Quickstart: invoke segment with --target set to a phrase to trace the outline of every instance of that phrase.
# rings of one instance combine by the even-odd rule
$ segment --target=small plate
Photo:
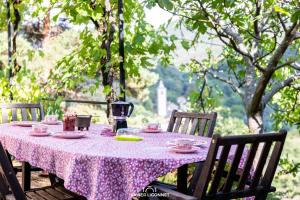
[[[32,121],[14,121],[10,123],[11,125],[16,126],[27,127],[31,127],[33,125],[38,124],[38,122]]]
[[[162,129],[161,128],[157,129],[151,129],[146,128],[142,129],[142,132],[147,133],[161,133],[162,131]]]
[[[50,125],[58,125],[62,123],[62,122],[58,120],[59,121],[51,121],[53,122],[49,121],[44,121],[40,122],[43,124]]]
[[[169,150],[176,153],[181,153],[185,154],[190,153],[195,153],[199,150],[201,149],[198,147],[193,146],[191,149],[179,149],[173,146],[174,147],[169,147]]]
[[[48,136],[52,133],[48,132],[43,133],[35,132],[31,130],[30,132],[29,130],[29,134],[30,136],[41,137],[42,137]]]
[[[86,133],[85,133],[81,131],[60,131],[62,132],[57,132],[52,134],[53,137],[68,139],[77,139],[81,138],[86,137]]]

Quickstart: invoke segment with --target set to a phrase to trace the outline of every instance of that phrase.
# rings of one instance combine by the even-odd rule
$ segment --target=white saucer
[[[191,149],[179,149],[173,146],[174,147],[169,147],[170,151],[177,153],[186,153],[184,154],[189,153],[194,153],[198,151],[199,150],[201,149],[198,147],[193,146]]]
[[[81,138],[86,137],[86,133],[81,131],[60,131],[62,132],[57,132],[52,134],[53,137],[68,139],[77,139]]]
[[[59,121],[44,121],[40,122],[43,124],[50,125],[58,125],[62,123],[62,122],[58,120]]]
[[[40,132],[35,132],[31,130],[30,132],[29,130],[29,134],[30,136],[41,137],[49,136],[51,133],[50,132],[38,133]]]

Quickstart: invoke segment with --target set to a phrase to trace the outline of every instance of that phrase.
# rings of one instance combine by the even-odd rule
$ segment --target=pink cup
[[[40,124],[35,124],[37,125],[32,125],[32,128],[33,132],[38,133],[46,133],[48,128],[47,126]]]
[[[158,123],[151,123],[147,125],[147,129],[152,130],[156,130],[160,128],[160,124]]]
[[[49,115],[45,116],[45,121],[48,122],[56,122],[58,120],[58,116],[56,115]]]
[[[195,143],[196,142],[192,139],[184,138],[179,138],[175,140],[175,144],[176,148],[186,150],[192,149],[192,148]]]

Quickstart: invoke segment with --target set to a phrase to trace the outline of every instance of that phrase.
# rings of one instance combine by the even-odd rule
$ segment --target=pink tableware
[[[206,144],[208,144],[206,140],[194,140],[193,146],[205,147]],[[167,146],[176,146],[176,140],[177,139],[173,140],[167,142]]]
[[[48,128],[47,126],[40,124],[36,124],[32,125],[32,132],[41,133],[46,133]]]
[[[50,125],[58,125],[62,123],[62,122],[58,120],[56,121],[42,121],[43,124]]]
[[[31,127],[31,126],[36,124],[39,122],[31,121],[14,121],[10,123],[11,125],[16,126],[27,127]]]
[[[192,149],[194,144],[195,144],[195,140],[187,138],[178,138],[174,140],[175,147],[178,149],[186,150],[190,150]]]
[[[171,147],[168,148],[173,152],[178,153],[193,153],[197,152],[200,148],[199,147],[191,146],[191,148],[185,149],[179,148],[175,146]]]
[[[30,132],[29,130],[29,135],[39,137],[43,137],[48,136],[51,134],[48,132],[36,132],[32,130]]]
[[[142,132],[147,133],[159,133],[163,131],[159,128],[160,129],[151,129],[146,128],[142,129]]]
[[[156,130],[160,129],[160,124],[158,123],[149,123],[146,127],[146,129],[151,130]]]
[[[52,123],[57,121],[58,119],[58,115],[46,115],[44,121],[45,122],[51,122],[49,123],[53,122]]]
[[[86,133],[82,131],[60,131],[62,132],[57,132],[52,134],[53,137],[61,138],[66,139],[77,139],[81,138],[86,137]]]
[[[149,133],[160,133],[161,131],[160,124],[158,123],[150,123],[146,125],[145,128],[142,129],[142,132]]]

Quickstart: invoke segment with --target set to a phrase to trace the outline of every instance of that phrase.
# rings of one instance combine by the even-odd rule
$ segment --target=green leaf
[[[189,41],[185,40],[182,40],[181,43],[182,47],[186,50],[189,50],[190,49],[190,45]]]
[[[275,12],[276,12],[286,15],[290,15],[290,13],[284,9],[276,5],[274,7]]]
[[[294,12],[291,17],[291,21],[294,23],[297,22],[298,19],[299,21],[300,17],[300,10],[298,10]]]
[[[173,8],[173,3],[169,0],[163,0],[163,3],[164,7],[168,10],[172,10]]]

